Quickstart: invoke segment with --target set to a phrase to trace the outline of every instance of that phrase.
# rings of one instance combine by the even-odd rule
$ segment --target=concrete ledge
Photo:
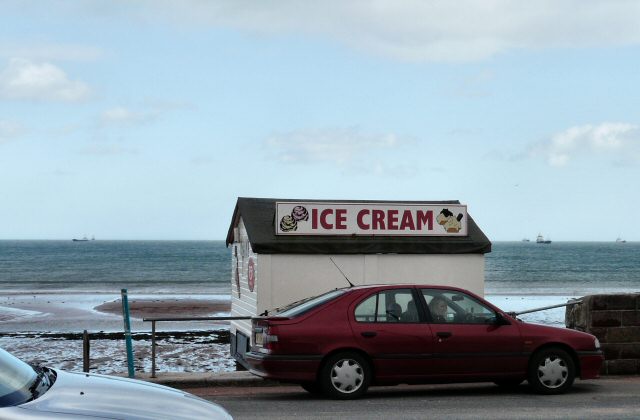
[[[261,378],[246,371],[238,371],[236,372],[208,373],[197,372],[187,373],[157,373],[156,378],[151,378],[149,373],[136,374],[136,379],[144,380],[150,382],[172,387],[179,388],[210,387],[245,387],[278,386],[278,382]]]

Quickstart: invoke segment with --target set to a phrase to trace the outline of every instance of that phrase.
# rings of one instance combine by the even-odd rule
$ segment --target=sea
[[[229,295],[231,281],[231,253],[223,241],[103,241],[99,240],[83,242],[61,241],[4,241],[0,242],[0,293],[113,293],[125,288],[132,294],[200,294]],[[485,275],[485,295],[570,295],[575,296],[598,293],[616,293],[640,290],[640,243],[592,242],[554,242],[550,244],[538,244],[534,242],[493,242],[491,253],[486,254]]]
[[[230,294],[231,254],[223,241],[104,241],[98,240],[82,242],[64,241],[6,241],[0,241],[0,293],[106,293],[119,292],[123,288],[134,294]]]
[[[79,320],[94,326],[96,331],[121,331],[122,317],[97,313],[91,309],[107,300],[118,299],[121,289],[126,289],[130,297],[147,299],[194,298],[230,300],[231,276],[231,252],[222,241],[109,241],[99,240],[82,242],[62,241],[1,240],[0,245],[0,347],[17,354],[29,362],[74,370],[82,366],[80,344],[59,333],[80,332]],[[592,294],[640,292],[640,242],[617,243],[613,242],[553,242],[549,244],[538,244],[534,242],[493,242],[492,252],[485,255],[485,298],[506,311],[522,311],[564,304],[573,299]],[[159,371],[203,371],[232,370],[236,367],[225,344],[210,344],[221,337],[203,338],[196,342],[186,336],[182,334],[169,335],[158,343],[164,357],[158,361]],[[92,342],[93,362],[92,371],[109,374],[126,371],[122,340],[102,339]],[[525,321],[564,327],[564,306],[535,312],[519,316]],[[70,316],[58,320],[54,311],[30,311],[25,304],[44,300],[63,308],[68,304]],[[149,339],[142,337],[136,343],[139,370],[149,371]],[[133,322],[134,331],[149,331],[149,325],[139,320]],[[210,328],[199,323],[189,329]]]

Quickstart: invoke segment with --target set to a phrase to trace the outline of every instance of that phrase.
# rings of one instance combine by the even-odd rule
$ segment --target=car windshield
[[[38,378],[38,373],[30,366],[2,349],[0,349],[0,407],[5,407],[20,404],[29,400],[34,396],[31,387]]]
[[[342,289],[337,289],[327,293],[301,301],[294,305],[283,308],[283,310],[277,313],[278,316],[289,317],[294,317],[302,314],[324,303],[334,299],[346,292]]]

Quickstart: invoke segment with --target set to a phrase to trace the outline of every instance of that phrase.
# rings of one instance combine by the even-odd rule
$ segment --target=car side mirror
[[[494,322],[493,323],[498,326],[503,325],[511,325],[510,321],[506,318],[505,318],[503,314],[499,312],[496,312],[496,316],[493,318]]]
[[[505,325],[509,325],[511,324],[501,313],[497,312],[496,313],[494,317],[486,318],[485,323],[494,325],[498,326]]]

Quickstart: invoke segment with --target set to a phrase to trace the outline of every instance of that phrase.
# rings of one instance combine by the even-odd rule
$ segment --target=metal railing
[[[222,321],[245,320],[249,320],[253,317],[223,316],[220,317],[159,317],[143,318],[143,322],[152,322],[152,342],[151,344],[152,348],[151,353],[152,361],[151,378],[156,378],[156,322],[171,322],[194,321]]]
[[[521,311],[506,312],[510,315],[514,316],[541,311],[551,309],[562,307],[570,306],[582,303],[582,299],[574,299],[566,303],[547,306],[538,308]]]

